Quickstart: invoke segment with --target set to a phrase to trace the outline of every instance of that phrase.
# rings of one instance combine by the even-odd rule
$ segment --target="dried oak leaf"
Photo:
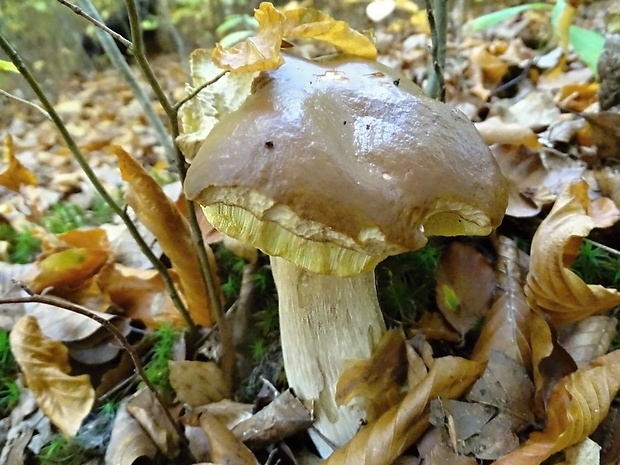
[[[60,342],[48,339],[42,334],[36,319],[31,316],[24,316],[16,324],[10,334],[10,341],[11,349],[38,404],[46,416],[67,436],[75,436],[83,420],[90,412],[94,402],[95,394],[88,375],[72,376],[68,375],[70,368],[68,360],[68,349]]]
[[[530,270],[527,276],[525,292],[531,306],[544,312],[556,323],[569,323],[581,320],[591,315],[604,313],[620,303],[620,292],[597,285],[588,285],[569,268],[577,254],[581,240],[594,228],[594,222],[588,214],[589,203],[588,194],[588,185],[584,180],[568,185],[560,194],[552,210],[540,225],[532,240]]]
[[[543,432],[534,432],[520,448],[497,461],[492,465],[538,465],[554,453],[580,442],[592,433],[605,417],[613,399],[620,388],[620,349],[601,357],[560,380],[551,392],[547,402],[547,421]]]
[[[111,148],[118,158],[122,177],[129,184],[126,195],[127,203],[133,208],[141,222],[155,235],[165,254],[169,257],[173,267],[179,275],[182,290],[187,303],[189,313],[195,323],[206,326],[212,326],[214,319],[213,313],[208,308],[208,292],[203,282],[199,260],[195,251],[188,224],[186,220],[156,182],[137,161],[118,145]]]

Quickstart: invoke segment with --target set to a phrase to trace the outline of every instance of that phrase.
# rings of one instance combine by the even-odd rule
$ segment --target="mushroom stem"
[[[289,384],[301,399],[313,401],[316,431],[310,431],[311,436],[321,455],[326,458],[333,450],[349,441],[358,430],[366,414],[362,405],[337,406],[335,401],[336,385],[341,375],[351,361],[369,358],[386,328],[376,294],[374,272],[345,278],[316,274],[305,270],[282,258],[271,257],[272,270],[278,294],[281,338],[285,370]]]

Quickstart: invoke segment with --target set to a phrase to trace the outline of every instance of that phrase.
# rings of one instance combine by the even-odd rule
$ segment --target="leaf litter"
[[[614,463],[620,443],[618,412],[611,402],[620,388],[615,309],[620,301],[616,287],[587,282],[571,268],[585,238],[593,236],[613,249],[620,246],[612,240],[619,214],[620,178],[612,161],[619,151],[616,109],[599,111],[595,75],[566,48],[572,11],[565,9],[556,33],[562,45],[544,56],[525,42],[544,33],[548,18],[543,11],[531,11],[482,33],[466,32],[450,53],[446,74],[448,101],[467,112],[489,145],[511,187],[509,219],[531,233],[531,246],[520,250],[508,236],[519,240],[520,227],[503,226],[493,243],[452,241],[445,248],[436,278],[435,300],[415,324],[399,321],[372,359],[352,362],[339,383],[340,403],[363,400],[373,406],[370,416],[350,443],[332,454],[327,464],[454,463],[538,464],[561,450],[566,463]],[[209,361],[183,350],[168,368],[175,399],[169,405],[173,417],[184,429],[185,443],[147,389],[139,388],[132,367],[117,340],[90,319],[53,306],[26,304],[12,317],[0,320],[4,329],[11,331],[11,346],[26,386],[13,413],[2,458],[22,463],[27,450],[40,451],[34,439],[47,444],[52,438],[47,420],[62,432],[79,439],[94,420],[95,390],[109,374],[114,380],[106,390],[96,390],[98,408],[114,393],[120,399],[104,429],[110,436],[102,463],[154,463],[157,456],[179,457],[185,447],[197,462],[255,464],[274,456],[290,461],[301,433],[311,427],[312,410],[289,391],[272,391],[265,404],[255,395],[255,405],[234,402],[218,365],[218,334],[204,329],[202,354],[216,355]],[[122,248],[112,237],[111,226],[85,227],[67,234],[55,234],[42,227],[44,214],[61,198],[91,209],[96,197],[49,121],[32,114],[13,120],[2,133],[4,141],[0,183],[4,188],[0,213],[5,224],[30,231],[41,243],[41,253],[25,270],[5,271],[36,293],[48,292],[89,308],[114,325],[148,359],[137,341],[164,321],[184,327],[160,277],[141,259],[123,261],[133,246]],[[171,262],[171,276],[196,322],[210,327],[214,319],[202,283],[193,282],[197,269],[182,211],[150,178],[170,177],[158,140],[141,115],[130,90],[107,70],[92,80],[77,83],[79,91],[60,95],[56,106],[100,179],[132,207]],[[228,52],[218,48],[213,58],[236,70],[216,85],[231,89],[223,100],[203,92],[180,112],[188,132],[177,141],[190,159],[220,114],[234,110],[244,99],[254,75],[241,72],[278,66],[280,41],[300,37],[325,38],[344,51],[361,47],[373,56],[365,36],[315,10],[279,12],[266,4],[258,10],[264,23],[258,38]],[[410,2],[351,2],[376,23],[377,48],[381,58],[422,82],[426,77],[428,25]],[[154,61],[175,100],[184,96],[184,77],[180,66]],[[216,69],[206,69],[204,52],[194,53],[194,87],[209,80]],[[416,456],[413,445],[427,452]]]

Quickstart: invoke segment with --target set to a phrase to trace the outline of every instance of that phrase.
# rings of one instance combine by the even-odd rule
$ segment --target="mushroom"
[[[286,54],[285,64],[276,70],[262,73],[254,82],[252,92],[240,108],[222,118],[211,131],[188,170],[185,187],[187,197],[199,201],[210,224],[223,233],[250,244],[269,254],[278,294],[282,351],[287,381],[301,399],[313,401],[316,423],[312,438],[324,458],[355,435],[366,415],[362,403],[340,406],[335,403],[336,382],[351,360],[368,358],[386,329],[375,290],[374,266],[388,256],[421,248],[430,235],[488,235],[501,221],[507,205],[507,186],[494,159],[473,125],[461,113],[440,102],[424,96],[420,89],[403,75],[375,61],[341,55],[317,62]]]

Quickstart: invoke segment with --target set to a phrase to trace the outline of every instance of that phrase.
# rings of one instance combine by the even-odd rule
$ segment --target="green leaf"
[[[596,32],[572,25],[569,30],[570,38],[570,42],[573,48],[582,61],[595,73],[597,72],[597,64],[604,47],[605,39],[602,35]]]
[[[512,7],[504,9],[488,14],[479,17],[470,21],[465,26],[471,30],[481,30],[490,27],[510,18],[526,10],[543,9],[550,9],[554,6],[544,3],[532,3],[529,4]]]
[[[10,61],[0,60],[0,71],[4,71],[11,72],[19,73],[19,72],[15,65],[11,62]]]

